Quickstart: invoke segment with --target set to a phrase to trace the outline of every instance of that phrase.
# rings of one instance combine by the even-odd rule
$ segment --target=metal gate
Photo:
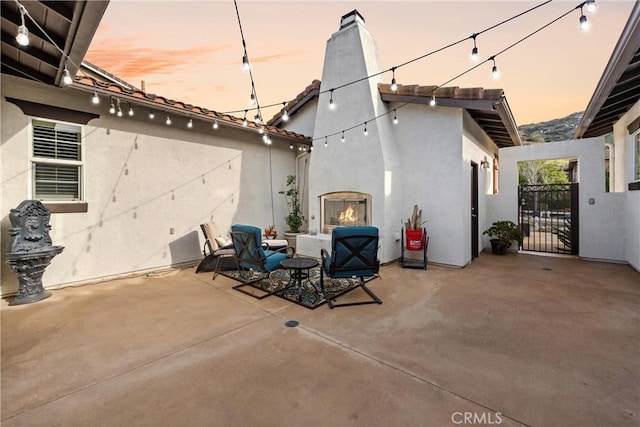
[[[578,183],[569,184],[553,184],[525,185],[519,186],[519,223],[524,235],[522,250],[539,252],[569,254],[578,255],[579,244]]]

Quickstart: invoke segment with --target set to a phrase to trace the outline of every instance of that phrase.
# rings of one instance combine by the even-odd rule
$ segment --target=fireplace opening
[[[353,192],[333,192],[320,196],[321,216],[320,224],[322,233],[330,234],[335,227],[342,226],[362,226],[371,225],[371,196],[365,193]]]

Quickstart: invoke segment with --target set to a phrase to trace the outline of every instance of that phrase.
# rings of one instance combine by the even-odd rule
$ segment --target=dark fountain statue
[[[11,227],[9,231],[9,242],[7,248],[7,263],[19,279],[19,286],[18,295],[11,301],[10,305],[17,305],[31,303],[48,298],[51,294],[43,289],[42,277],[46,268],[54,257],[63,251],[64,247],[52,245],[52,241],[49,235],[50,225],[50,211],[38,200],[25,200],[16,208],[11,210],[10,217]]]

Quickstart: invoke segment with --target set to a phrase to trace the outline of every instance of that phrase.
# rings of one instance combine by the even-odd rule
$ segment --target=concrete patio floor
[[[382,278],[369,283],[384,304],[309,310],[273,296],[259,301],[231,289],[236,282],[221,275],[213,282],[210,273],[195,274],[195,268],[53,291],[53,297],[33,304],[9,307],[8,300],[2,300],[1,426],[173,426],[334,425],[433,426],[484,424],[552,426],[638,426],[640,419],[640,275],[628,266],[512,253],[502,257],[483,253],[473,264],[462,270],[430,265],[428,271],[401,269],[396,263],[380,269]],[[300,321],[299,327],[285,327],[288,320]]]

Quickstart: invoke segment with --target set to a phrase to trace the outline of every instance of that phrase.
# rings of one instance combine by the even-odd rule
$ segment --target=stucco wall
[[[626,234],[624,213],[625,209],[625,194],[605,193],[604,152],[604,142],[602,138],[590,138],[574,141],[565,141],[506,148],[500,149],[500,194],[489,197],[489,209],[490,217],[488,223],[498,220],[506,219],[517,223],[518,215],[518,162],[530,160],[545,160],[569,158],[577,158],[579,175],[579,200],[580,238],[579,255],[583,258],[614,261],[625,261]],[[593,204],[589,204],[589,199],[593,199]],[[485,247],[489,243],[485,237]]]
[[[630,123],[640,117],[640,100],[614,125],[614,147],[616,163],[615,170],[616,181],[615,184],[615,191],[625,192],[624,221],[627,231],[626,236],[626,259],[636,270],[640,271],[640,191],[628,191],[628,183],[635,181],[634,172],[635,144],[633,136],[629,134],[627,128]]]
[[[317,98],[310,101],[301,108],[296,111],[295,114],[291,115],[288,122],[282,122],[279,127],[291,131],[304,135],[309,136],[313,135],[316,116],[317,102]]]
[[[640,100],[614,125],[613,133],[614,139],[614,148],[615,166],[614,170],[615,178],[615,192],[625,192],[628,188],[628,183],[634,181],[634,161],[635,151],[634,142],[627,129],[628,125],[640,116]]]
[[[394,135],[403,167],[402,184],[403,201],[401,206],[402,218],[406,220],[410,215],[415,204],[421,208],[430,238],[428,257],[431,262],[457,266],[463,266],[466,262],[461,252],[465,235],[461,224],[469,219],[463,212],[469,198],[467,193],[463,193],[461,173],[462,163],[462,110],[452,108],[427,106],[414,104],[405,106],[398,111],[399,122],[394,128]],[[398,106],[391,103],[390,108]]]
[[[164,117],[151,122],[142,114],[118,118],[107,113],[84,126],[85,199],[88,203],[88,213],[52,214],[51,233],[54,244],[65,246],[64,252],[55,258],[44,275],[45,287],[96,280],[100,278],[159,268],[200,259],[203,240],[198,224],[213,220],[224,233],[232,223],[246,223],[264,227],[274,222],[278,230],[284,230],[285,203],[282,195],[277,194],[287,175],[295,173],[296,151],[289,149],[289,142],[275,139],[271,148],[263,144],[258,133],[221,127],[214,132],[209,123],[198,123],[190,130],[185,128],[186,120],[173,116],[174,126],[164,125]],[[99,107],[91,107],[88,93],[77,93],[72,89],[59,89],[2,76],[2,166],[1,170],[2,250],[3,258],[7,242],[8,212],[23,200],[32,197],[28,131],[30,119],[17,107],[3,99],[7,96],[78,110],[107,110],[105,98]],[[18,289],[15,276],[2,261],[2,295],[14,292]]]

